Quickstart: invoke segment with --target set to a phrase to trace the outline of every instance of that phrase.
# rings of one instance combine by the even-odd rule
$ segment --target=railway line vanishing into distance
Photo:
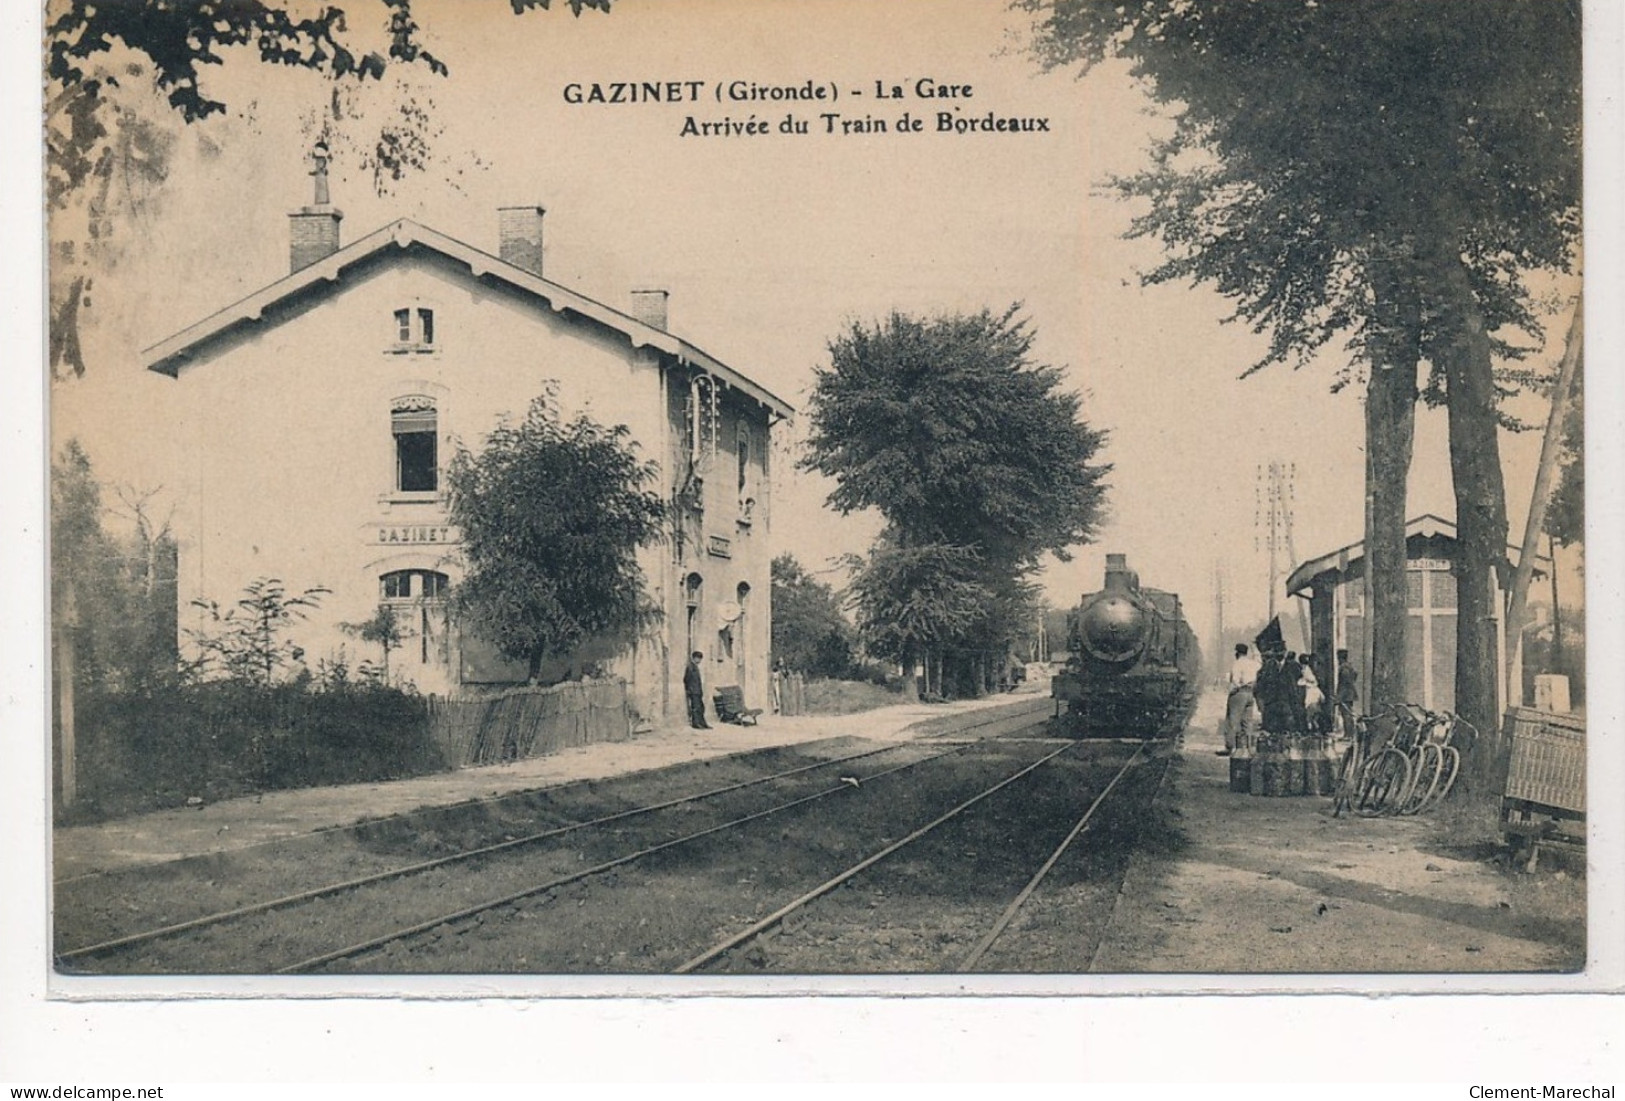
[[[273,844],[214,858],[63,881],[60,892],[101,890],[114,881],[138,898],[147,892],[181,915],[155,923],[117,913],[57,928],[57,966],[69,973],[711,973],[1024,970],[1021,954],[1005,951],[1058,868],[1075,881],[1091,854],[1077,842],[1104,818],[1121,825],[1144,815],[1112,814],[1112,805],[1148,798],[1163,768],[1142,747],[1033,737],[1049,704],[996,713],[954,730],[883,745],[845,739],[745,753],[595,784],[577,782],[520,794],[533,829],[515,833],[502,799],[420,813],[461,819],[430,845],[455,849],[431,855],[399,843],[414,858],[382,863],[367,843],[413,833],[408,823],[367,822],[321,835],[322,849],[300,855]],[[236,862],[280,859],[319,882],[211,908]],[[694,771],[718,771],[721,782],[695,785]],[[470,822],[502,832],[482,838]],[[651,790],[660,797],[624,804]]]

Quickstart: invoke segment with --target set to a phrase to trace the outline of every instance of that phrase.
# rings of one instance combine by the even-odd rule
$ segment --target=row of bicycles
[[[1359,718],[1345,710],[1341,715],[1344,730],[1354,732],[1344,756],[1334,795],[1334,817],[1346,812],[1365,816],[1418,814],[1445,800],[1456,783],[1465,759],[1470,755],[1479,735],[1471,725],[1453,713],[1431,711],[1412,704],[1395,704]]]

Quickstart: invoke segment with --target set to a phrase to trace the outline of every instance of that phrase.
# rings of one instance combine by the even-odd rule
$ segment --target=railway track
[[[887,861],[925,842],[938,830],[961,822],[964,817],[1035,773],[1080,751],[1079,742],[1066,742],[910,832],[907,836],[882,848],[807,891],[755,923],[723,939],[676,968],[682,974],[705,971],[730,960],[742,960],[748,967],[733,966],[732,971],[766,969],[767,960],[749,955],[750,946],[778,926],[832,897],[839,888],[856,886],[856,881]],[[969,950],[958,956],[942,955],[932,971],[965,973],[977,970],[995,944],[1000,941],[1052,871],[1092,823],[1102,805],[1131,771],[1145,763],[1145,755],[1137,748],[1097,790],[1086,793],[1087,807],[1037,868],[1026,879]],[[951,864],[954,845],[943,846]],[[866,924],[876,920],[872,915],[862,915]],[[944,860],[941,852],[926,862]]]
[[[570,824],[428,860],[423,860],[216,912],[65,949],[56,955],[59,964],[84,966],[86,961],[99,960],[103,969],[143,947],[207,933],[260,916],[393,885],[423,880],[428,874],[445,869],[468,869],[484,863],[480,871],[489,872],[491,860],[592,830],[602,835],[611,827],[668,811],[676,811],[753,789],[809,777],[813,773],[847,766],[861,775],[839,780],[810,794],[783,800],[700,830],[691,830],[624,854],[473,905],[434,914],[430,925],[459,920],[611,869],[648,855],[810,802],[852,790],[853,786],[939,758],[965,752],[969,743],[951,745],[914,760],[863,775],[859,764],[884,754],[919,754],[909,742],[874,748]],[[349,946],[356,951],[409,934],[419,923]],[[319,965],[311,958],[297,963],[264,970],[295,971]],[[322,954],[337,960],[354,952],[339,950]],[[447,882],[428,883],[432,891],[444,892]],[[164,954],[172,956],[185,949],[181,946]]]
[[[718,860],[702,897],[690,897],[679,929],[658,930],[675,943],[651,950],[646,944],[639,957],[618,964],[620,954],[589,956],[583,947],[604,924],[620,924],[602,939],[610,946],[635,944],[647,917],[634,924],[620,915],[638,913],[650,897],[665,899],[672,878],[649,869],[627,884],[604,876],[611,868],[589,868],[577,879],[578,893],[551,899],[549,907],[470,927],[476,912],[443,915],[439,923],[425,922],[302,963],[296,970],[334,967],[363,972],[381,970],[493,971],[510,969],[507,962],[527,963],[525,952],[543,952],[534,970],[577,973],[598,970],[663,971],[684,974],[716,970],[757,974],[764,970],[835,971],[935,971],[974,970],[1040,888],[1040,884],[1085,831],[1121,781],[1141,763],[1140,754],[1113,754],[1112,766],[1102,769],[1094,751],[1069,742],[1061,745],[1028,743],[1002,747],[1018,759],[986,783],[989,762],[981,761],[976,782],[953,799],[949,810],[933,807],[927,820],[914,816],[904,831],[886,826],[891,835],[872,854],[857,861],[843,860],[841,871],[822,877],[816,886],[765,883],[772,909],[748,922],[729,917],[750,899],[719,900],[717,894],[737,893],[751,878],[734,878],[747,870],[760,871],[761,859]],[[1059,823],[1066,836],[1047,842],[1040,856],[1022,865],[1006,893],[994,895],[990,909],[978,883],[969,889],[986,912],[980,925],[948,956],[935,956],[923,967],[881,958],[859,967],[830,966],[820,960],[818,948],[799,956],[802,966],[788,968],[761,963],[751,945],[840,888],[848,886],[966,819],[971,808],[987,808],[1003,796],[1005,812],[1031,795],[1021,782],[1059,761],[1069,761],[1086,774],[1100,776],[1082,797],[1090,804],[1078,818],[1076,809]],[[1075,771],[1053,777],[1045,808],[1050,808],[1059,789],[1068,805],[1079,805]],[[705,944],[703,926],[735,929],[697,956],[682,944]],[[917,858],[953,879],[959,872],[941,852]],[[895,786],[883,796],[865,782],[862,789],[878,801],[898,802]],[[520,897],[495,899],[477,909],[482,916]],[[860,908],[857,923],[874,923],[881,914]],[[752,844],[743,836],[728,838],[736,847]],[[763,845],[769,851],[783,848],[775,839]],[[1116,887],[1106,893],[1107,912]]]
[[[394,867],[66,949],[57,958],[70,969],[113,973],[222,971],[296,973],[320,970],[446,970],[435,944],[475,945],[496,935],[512,919],[545,916],[550,929],[559,914],[586,908],[596,894],[615,893],[622,873],[658,879],[660,862],[695,858],[681,855],[706,847],[724,853],[761,842],[734,840],[786,819],[785,840],[804,827],[796,816],[843,796],[905,804],[913,785],[901,789],[872,782],[994,745],[1030,758],[907,831],[890,827],[879,849],[735,932],[697,956],[678,951],[618,966],[604,955],[552,965],[547,951],[515,950],[512,967],[488,964],[463,970],[567,971],[605,969],[699,971],[741,954],[747,944],[896,855],[920,848],[923,841],[1047,766],[1077,752],[1076,744],[1043,739],[987,738],[985,734],[1033,728],[1048,702],[1033,708],[1004,708],[974,723],[925,735],[915,742],[886,745],[540,830],[468,850]],[[1029,877],[958,966],[967,971],[977,966],[1140,756],[1137,752],[1115,772],[1037,872]],[[855,773],[809,788],[808,783],[826,771]],[[381,927],[372,912],[410,918]],[[975,730],[985,731],[983,740],[963,737]],[[679,906],[670,920],[681,923]]]

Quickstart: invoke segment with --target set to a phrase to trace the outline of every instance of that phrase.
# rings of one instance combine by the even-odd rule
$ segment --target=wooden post
[[[1544,525],[1562,432],[1562,425],[1574,379],[1581,360],[1583,341],[1583,300],[1577,300],[1553,393],[1519,558],[1513,580],[1505,623],[1507,650],[1505,672],[1508,678],[1520,658],[1529,587],[1540,534]],[[1522,702],[1522,686],[1509,686],[1507,699]]]

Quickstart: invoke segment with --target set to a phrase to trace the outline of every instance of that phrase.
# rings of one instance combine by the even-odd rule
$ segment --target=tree
[[[830,585],[809,574],[790,553],[775,556],[771,564],[772,610],[772,653],[775,662],[810,675],[835,678],[846,676],[851,668],[855,631],[842,612],[839,599]]]
[[[88,691],[144,690],[176,671],[175,545],[166,525],[153,522],[148,495],[121,488],[118,493],[136,526],[128,538],[110,533],[105,526],[109,513],[88,456],[77,440],[68,440],[51,466],[51,550],[53,614],[59,642],[72,641],[78,686]]]
[[[494,644],[507,659],[526,662],[533,682],[546,656],[568,654],[591,636],[628,641],[659,612],[645,593],[636,551],[663,538],[666,510],[659,496],[647,488],[658,479],[655,464],[638,460],[627,426],[603,427],[584,415],[564,423],[552,389],[532,402],[522,423],[497,427],[478,456],[460,448],[449,469],[450,519],[462,532],[466,576],[453,591],[453,605],[462,625]]]
[[[852,556],[848,563],[854,572],[849,594],[857,611],[860,634],[869,653],[897,661],[908,674],[922,658],[926,666],[925,692],[943,695],[944,648],[971,634],[993,594],[978,576],[982,564],[974,553],[965,548],[942,544],[902,546],[883,536],[867,556]]]
[[[1456,677],[1458,707],[1474,724],[1494,723],[1491,571],[1504,570],[1507,529],[1497,430],[1504,422],[1497,403],[1519,376],[1495,369],[1494,358],[1514,359],[1531,349],[1500,338],[1508,332],[1540,337],[1540,321],[1522,276],[1533,269],[1569,270],[1579,227],[1579,4],[1495,0],[1463,5],[1367,0],[1357,3],[1151,0],[1130,6],[1103,0],[1017,0],[1038,17],[1036,54],[1045,65],[1094,65],[1110,55],[1128,59],[1134,74],[1172,113],[1173,135],[1156,150],[1151,170],[1117,183],[1121,193],[1151,202],[1131,233],[1161,239],[1170,256],[1145,278],[1209,283],[1236,303],[1236,316],[1271,338],[1261,363],[1304,362],[1336,336],[1347,336],[1354,366],[1367,370],[1369,554],[1378,593],[1373,630],[1382,654],[1403,653],[1403,500],[1415,398],[1447,405],[1461,563]],[[1397,698],[1397,669],[1387,662],[1373,670],[1373,696]],[[1430,368],[1418,387],[1417,367],[1425,358]]]
[[[383,656],[380,670],[383,683],[389,681],[390,654],[402,645],[406,637],[394,607],[386,602],[379,605],[374,615],[368,620],[357,623],[343,623],[341,628],[367,642],[374,642],[380,645]]]
[[[198,598],[190,603],[207,614],[207,626],[187,631],[200,655],[200,666],[205,670],[217,664],[229,678],[264,688],[274,683],[282,670],[303,665],[305,650],[287,637],[287,631],[320,605],[321,597],[332,591],[319,585],[291,595],[280,578],[257,578],[244,587],[242,595],[223,611],[217,601]]]
[[[1558,484],[1553,493],[1548,509],[1545,526],[1547,533],[1558,543],[1568,547],[1583,544],[1585,533],[1584,396],[1582,367],[1575,376],[1568,407],[1565,413],[1562,432],[1563,459]]]
[[[1061,370],[1029,361],[1034,335],[1015,304],[999,315],[987,310],[922,320],[895,313],[871,328],[856,322],[829,346],[831,365],[818,369],[810,406],[811,433],[803,466],[836,479],[828,502],[843,514],[874,507],[886,517],[898,545],[943,544],[968,548],[991,565],[1017,568],[1033,565],[1045,551],[1065,557],[1068,547],[1088,541],[1096,529],[1108,466],[1094,462],[1106,435],[1079,421],[1079,396],[1060,390]]]
[[[1060,390],[1061,370],[1030,361],[1034,335],[1017,307],[920,319],[896,313],[870,327],[856,322],[829,345],[831,364],[818,370],[810,405],[811,435],[802,465],[836,480],[828,502],[843,514],[874,507],[888,523],[869,558],[856,560],[852,593],[865,646],[911,667],[919,656],[936,665],[936,689],[941,691],[944,654],[953,653],[959,682],[987,681],[988,653],[1013,637],[1015,608],[1032,611],[1013,597],[1046,552],[1066,559],[1069,549],[1094,535],[1110,467],[1095,461],[1106,435],[1081,421],[1079,396]]]

